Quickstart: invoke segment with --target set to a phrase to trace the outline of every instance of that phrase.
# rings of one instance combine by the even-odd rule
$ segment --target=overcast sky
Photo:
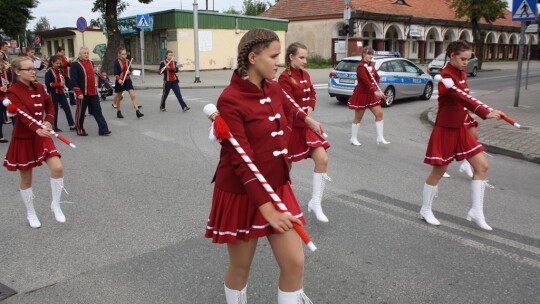
[[[85,18],[89,23],[91,19],[99,18],[99,14],[90,12],[93,6],[94,0],[39,0],[39,5],[31,11],[35,19],[30,21],[26,28],[33,29],[39,18],[45,16],[49,21],[51,27],[61,28],[62,27],[76,27],[76,20],[81,16]],[[149,4],[143,4],[136,0],[125,0],[130,4],[120,17],[122,17],[173,9],[193,10],[193,6],[194,0],[154,0]],[[205,10],[207,1],[209,10],[214,9],[221,12],[232,7],[237,10],[242,10],[243,0],[197,0],[199,10]]]

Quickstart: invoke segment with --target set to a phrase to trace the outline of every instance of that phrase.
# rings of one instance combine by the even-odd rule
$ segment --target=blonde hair
[[[279,41],[279,38],[276,33],[270,30],[262,28],[255,28],[247,32],[241,39],[238,46],[238,55],[237,59],[238,65],[238,72],[239,76],[243,77],[247,76],[247,70],[250,64],[248,57],[251,52],[258,54],[264,49],[268,47],[272,41]]]

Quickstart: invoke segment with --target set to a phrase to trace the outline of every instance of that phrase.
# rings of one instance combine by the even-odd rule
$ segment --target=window
[[[389,61],[388,63],[390,67],[390,70],[394,72],[405,72],[405,70],[403,66],[400,61],[395,60],[393,61]]]
[[[390,68],[389,64],[386,62],[382,64],[381,65],[379,69],[379,71],[386,72],[390,72],[389,68],[390,70]]]
[[[418,73],[418,68],[409,62],[407,61],[400,61],[403,65],[407,73]]]
[[[418,43],[417,41],[413,41],[412,44],[412,52],[414,53],[418,53]]]
[[[336,67],[335,69],[338,71],[349,72],[356,72],[357,66],[358,68],[359,62],[357,61],[341,61]]]

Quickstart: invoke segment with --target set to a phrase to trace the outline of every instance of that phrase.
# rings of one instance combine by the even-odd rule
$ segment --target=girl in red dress
[[[471,184],[472,190],[472,206],[467,215],[467,219],[474,222],[481,228],[489,231],[493,229],[485,222],[483,209],[488,163],[486,158],[482,152],[484,148],[467,129],[466,122],[469,110],[483,119],[492,118],[500,119],[504,113],[472,100],[453,90],[447,90],[443,84],[439,82],[439,108],[434,127],[428,145],[424,162],[433,166],[431,172],[424,185],[422,207],[420,211],[422,218],[432,225],[441,225],[432,213],[432,202],[437,193],[437,185],[450,163],[455,159],[459,161],[467,160],[473,168],[473,175]],[[472,47],[465,41],[450,42],[446,52],[451,61],[441,71],[442,79],[451,79],[456,87],[465,92],[469,91],[466,81],[466,66],[472,54]]]
[[[118,58],[114,64],[114,73],[116,77],[115,85],[114,89],[116,94],[112,105],[117,111],[117,118],[124,118],[121,112],[120,106],[123,98],[123,92],[127,91],[131,99],[134,109],[135,109],[137,118],[145,116],[139,110],[142,106],[139,105],[134,92],[134,89],[131,78],[130,76],[131,72],[128,68],[129,63],[127,59],[127,50],[123,47],[118,47]]]
[[[293,223],[304,223],[302,212],[291,189],[290,182],[287,150],[290,133],[290,126],[294,117],[304,120],[309,127],[317,133],[320,129],[320,124],[294,107],[287,99],[278,83],[273,80],[279,67],[280,43],[278,36],[272,31],[265,29],[251,29],[241,39],[238,46],[238,69],[233,72],[230,85],[224,90],[217,102],[217,108],[233,135],[281,199],[292,215],[288,215],[276,210],[269,195],[228,140],[221,142],[220,160],[214,177],[215,185],[210,214],[207,225],[205,236],[213,239],[213,243],[227,243],[230,263],[226,273],[224,285],[226,300],[228,304],[246,303],[246,291],[249,272],[259,237],[267,237],[280,269],[278,296],[278,304],[296,303],[299,298],[306,297],[303,291],[304,254],[301,239],[293,228]]]
[[[313,179],[313,186],[312,197],[308,204],[308,211],[313,210],[318,220],[324,222],[328,222],[328,219],[323,212],[321,204],[326,181],[331,179],[326,175],[328,163],[328,156],[326,151],[330,146],[328,142],[322,137],[312,131],[302,119],[294,118],[291,137],[288,148],[289,156],[289,160],[296,162],[311,157],[315,164]],[[315,91],[308,74],[304,67],[307,62],[308,51],[306,46],[300,43],[296,42],[290,45],[287,49],[285,58],[286,68],[281,74],[278,81],[281,86],[286,93],[295,100],[298,105],[310,116],[314,110],[316,102]]]
[[[60,199],[63,188],[63,167],[60,159],[60,155],[55,146],[51,136],[52,125],[54,117],[54,107],[50,97],[46,92],[43,85],[36,82],[36,72],[31,57],[19,57],[13,61],[12,66],[17,80],[15,84],[10,87],[7,93],[7,98],[21,110],[35,119],[42,122],[49,129],[43,129],[26,117],[18,113],[15,122],[12,138],[3,165],[10,171],[19,170],[21,178],[20,187],[21,196],[27,210],[27,220],[32,228],[39,228],[41,224],[34,209],[33,202],[34,196],[32,190],[32,168],[41,166],[44,160],[49,167],[51,177],[50,181],[52,192],[52,202],[51,207],[57,221],[63,223],[66,219],[60,207]]]
[[[369,108],[375,117],[375,123],[377,135],[377,144],[387,144],[391,143],[384,139],[383,132],[383,115],[380,98],[383,98],[383,93],[377,89],[377,85],[379,82],[379,76],[372,62],[374,51],[371,47],[365,47],[362,52],[362,59],[357,68],[357,84],[349,101],[348,104],[349,109],[354,110],[355,114],[352,125],[352,134],[350,140],[352,145],[360,146],[361,144],[357,138],[361,120],[366,109]],[[371,76],[375,79],[376,83],[373,82]]]

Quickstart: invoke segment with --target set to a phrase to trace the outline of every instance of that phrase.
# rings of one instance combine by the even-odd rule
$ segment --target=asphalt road
[[[116,119],[109,100],[101,103],[112,133],[110,137],[97,137],[97,127],[92,117],[87,117],[85,127],[90,136],[84,138],[65,132],[78,148],[74,150],[58,142],[65,170],[67,194],[62,199],[74,204],[62,204],[68,221],[58,225],[49,209],[50,191],[46,168],[34,170],[35,205],[43,227],[36,230],[28,227],[17,188],[19,175],[3,171],[0,175],[1,194],[0,203],[0,282],[19,292],[1,303],[224,303],[222,283],[227,261],[226,247],[213,244],[203,236],[210,205],[212,186],[210,182],[218,160],[219,146],[207,140],[209,123],[202,113],[202,106],[215,101],[222,89],[194,89],[182,91],[192,110],[184,114],[171,96],[168,100],[167,112],[159,112],[159,90],[136,91],[144,116],[138,120],[124,101],[124,120]],[[489,181],[496,187],[486,193],[487,220],[495,229],[490,233],[479,230],[464,218],[470,206],[470,182],[452,165],[449,170],[452,178],[443,180],[433,208],[443,226],[433,228],[420,220],[418,213],[421,204],[422,186],[430,168],[422,162],[431,127],[420,119],[421,113],[436,102],[435,97],[428,101],[407,100],[385,110],[385,136],[392,144],[380,147],[376,144],[373,114],[366,113],[359,131],[360,148],[348,144],[352,111],[327,96],[325,88],[317,89],[318,101],[315,118],[323,123],[331,144],[329,172],[333,182],[328,183],[323,204],[330,223],[318,223],[312,214],[306,214],[308,231],[319,248],[316,252],[306,252],[305,291],[314,303],[537,303],[540,296],[540,224],[540,196],[538,190],[539,165],[502,156],[490,157]],[[266,240],[260,240],[248,287],[248,303],[276,303],[278,270]],[[293,189],[304,206],[310,198],[313,163],[307,160],[292,166]],[[481,73],[479,77],[469,81],[473,90],[488,91],[498,88],[516,77],[494,71]],[[61,117],[61,129],[68,129]],[[537,72],[533,83],[539,83]],[[8,148],[2,145],[0,155]]]

